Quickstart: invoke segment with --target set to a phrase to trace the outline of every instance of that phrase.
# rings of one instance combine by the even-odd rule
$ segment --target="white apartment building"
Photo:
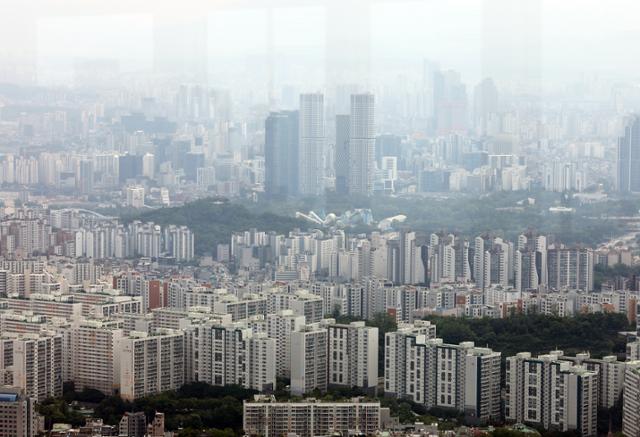
[[[118,348],[118,354],[120,362],[119,384],[121,397],[126,400],[132,400],[146,396],[180,388],[185,383],[185,336],[183,332],[166,329],[160,329],[151,336],[146,333],[133,331],[126,337],[121,339]]]
[[[590,357],[589,353],[584,353],[578,354],[574,357],[565,356],[562,351],[554,351],[553,354],[558,354],[560,360],[572,362],[598,374],[598,384],[599,388],[598,401],[599,406],[603,408],[612,408],[619,400],[623,390],[624,384],[625,363],[617,360],[617,356],[606,356],[601,359],[595,359]]]
[[[261,391],[276,389],[276,340],[267,337],[265,333],[255,334],[244,324],[237,324],[221,325],[214,323],[206,323],[198,327],[198,339],[195,347],[198,358],[193,360],[197,370],[198,380],[219,386],[237,384],[249,389]]]
[[[632,361],[626,362],[625,370],[623,398],[622,431],[626,437],[640,437],[640,361]]]
[[[266,318],[266,328],[268,337],[276,340],[276,374],[278,377],[289,378],[291,371],[291,333],[301,329],[305,324],[305,317],[301,315],[297,315],[291,310],[283,310],[272,314],[268,314]]]
[[[463,412],[469,421],[483,423],[500,417],[500,354],[487,348],[478,348],[471,342],[463,342],[458,345],[444,344],[441,339],[428,337],[436,334],[428,327],[403,326],[395,332],[385,334],[385,393],[433,407],[451,408]]]
[[[38,401],[42,401],[50,397],[58,397],[62,395],[63,336],[50,331],[43,331],[39,333],[29,333],[25,334],[5,333],[0,338],[0,372],[2,376],[2,383],[24,390],[25,395]]]
[[[584,436],[597,436],[598,380],[598,374],[581,366],[574,366],[569,362],[559,360],[559,354],[553,353],[533,358],[529,352],[523,352],[507,358],[506,371],[506,386],[505,417],[507,421],[541,426],[547,429],[565,431],[575,430]]]
[[[436,337],[436,326],[427,321],[417,321],[412,324],[399,324],[397,331],[386,333],[385,338],[385,365],[384,377],[385,383],[384,392],[399,397],[406,397],[417,403],[425,403],[425,394],[423,390],[425,377],[424,372],[416,371],[416,362],[423,369],[425,356],[420,345],[424,345],[426,341]],[[413,359],[413,364],[407,364],[407,358]],[[417,353],[419,348],[421,352]]]
[[[380,402],[368,402],[358,398],[352,399],[348,402],[321,402],[314,399],[308,399],[302,402],[277,402],[275,397],[255,396],[254,401],[245,401],[243,405],[243,428],[246,435],[256,437],[277,437],[289,435],[304,437],[324,436],[339,433],[343,435],[374,435],[380,428]]]
[[[326,391],[328,383],[328,362],[327,358],[328,350],[327,346],[328,338],[328,333],[326,328],[317,323],[306,325],[299,330],[291,333],[291,379],[290,390],[292,395],[302,395],[317,389],[321,391]]]
[[[328,331],[328,337],[329,385],[352,387],[358,387],[368,391],[375,392],[378,382],[378,328],[366,326],[364,321],[347,324],[331,324],[327,327]]]
[[[118,387],[120,378],[119,366],[118,345],[123,336],[121,325],[115,322],[108,322],[96,320],[86,320],[74,324],[69,331],[71,347],[69,362],[71,366],[69,374],[75,385],[75,389],[80,391],[86,388],[95,389],[107,395],[112,395]]]

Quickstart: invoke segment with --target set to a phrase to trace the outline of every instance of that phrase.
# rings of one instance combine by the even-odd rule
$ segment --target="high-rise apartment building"
[[[305,317],[302,315],[297,315],[291,310],[282,310],[272,314],[268,314],[266,318],[267,330],[267,334],[269,338],[275,339],[276,343],[276,376],[286,378],[290,377],[291,367],[291,333],[302,328],[305,324]]]
[[[375,100],[374,95],[370,94],[356,94],[351,96],[351,108],[349,130],[349,167],[348,190],[350,194],[370,195],[373,191],[373,180],[375,161],[375,129],[374,124],[375,120],[374,116]]]
[[[320,195],[324,193],[324,181],[325,134],[324,111],[324,97],[321,93],[300,95],[299,128],[299,153],[298,157],[299,179],[299,194],[305,196]]]
[[[624,131],[624,135],[619,138],[618,143],[617,166],[617,187],[619,192],[640,192],[640,116],[634,116],[628,120]]]
[[[616,355],[606,356],[599,359],[591,358],[589,353],[579,353],[575,357],[563,355],[562,351],[554,351],[553,354],[558,354],[560,360],[572,362],[598,374],[598,386],[599,388],[598,401],[599,406],[606,409],[613,408],[620,399],[623,389],[624,384],[625,362],[618,361]]]
[[[306,325],[299,330],[291,333],[291,395],[302,395],[310,392],[316,389],[322,392],[326,391],[328,383],[328,362],[327,358],[328,350],[328,332],[326,328],[318,323]]]
[[[427,322],[400,327],[397,331],[385,334],[385,392],[401,398],[405,398],[417,403],[425,404],[428,408],[439,407],[455,409],[463,413],[469,422],[484,423],[500,418],[500,353],[484,348],[475,347],[472,342],[463,342],[458,345],[444,344],[441,339],[435,338],[435,327]]]
[[[335,189],[338,194],[348,194],[349,178],[349,167],[350,163],[349,150],[350,126],[350,116],[342,114],[340,115],[336,115],[335,126],[335,170]]]
[[[349,387],[358,387],[371,392],[375,392],[378,382],[378,328],[365,326],[365,322],[360,321],[347,324],[328,324],[328,337],[329,385]]]
[[[197,344],[194,351],[194,356],[190,357],[197,370],[198,380],[212,385],[221,386],[234,384],[259,391],[274,390],[276,382],[276,341],[263,333],[255,334],[243,324],[229,324],[223,325],[211,322],[199,326]]]
[[[581,366],[574,366],[569,362],[560,360],[561,351],[533,358],[527,351],[507,358],[506,371],[506,386],[505,417],[507,421],[536,425],[548,429],[556,429],[562,432],[574,430],[585,436],[597,436],[598,380],[598,374]]]
[[[0,339],[0,369],[5,383],[9,383],[13,386],[24,390],[25,395],[38,401],[42,401],[48,398],[62,396],[63,339],[61,335],[48,330],[37,333],[22,334],[12,333],[4,333]]]
[[[560,248],[558,249],[551,249],[547,251],[548,282],[549,288],[557,290],[567,289],[589,291],[593,291],[594,287],[594,255],[592,250],[587,248]]]
[[[69,330],[71,342],[70,358],[69,362],[71,367],[69,374],[74,382],[76,390],[82,390],[86,388],[98,390],[105,394],[110,395],[115,392],[119,384],[118,359],[118,345],[123,336],[123,330],[117,322],[90,320],[75,323]]]
[[[626,362],[624,378],[623,401],[622,424],[622,431],[625,436],[630,437],[640,437],[640,361],[632,361]]]
[[[185,372],[185,336],[183,332],[165,329],[160,329],[153,336],[146,333],[132,331],[129,335],[121,340],[117,351],[120,367],[119,381],[120,389],[120,394],[123,399],[132,400],[142,397],[180,388],[184,384]]]

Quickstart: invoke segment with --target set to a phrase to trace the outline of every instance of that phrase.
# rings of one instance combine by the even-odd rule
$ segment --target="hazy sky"
[[[443,67],[462,71],[463,80],[472,83],[487,75],[518,75],[519,68],[534,69],[542,80],[568,80],[577,75],[594,72],[604,75],[635,79],[640,76],[639,53],[640,27],[637,23],[640,2],[628,0],[521,0],[425,0],[407,1],[317,0],[314,6],[274,8],[272,18],[273,53],[279,79],[322,80],[327,66],[328,47],[334,52],[345,50],[344,56],[370,63],[365,67],[374,75],[385,72],[394,74],[414,65],[417,73],[423,58],[435,60]],[[264,7],[270,0],[226,0],[226,9],[214,10],[220,2],[191,0],[170,3],[173,7],[162,6],[156,1],[130,0],[131,7],[123,0],[114,0],[111,8],[101,1],[55,0],[46,11],[32,5],[22,9],[18,0],[4,0],[16,7],[0,15],[0,26],[5,28],[1,36],[11,32],[20,22],[16,17],[34,21],[33,10],[42,12],[35,20],[35,43],[30,42],[31,35],[18,40],[35,47],[40,81],[65,79],[77,58],[106,58],[118,60],[123,71],[152,70],[157,52],[156,23],[177,20],[175,29],[188,29],[195,20],[205,30],[206,50],[209,73],[216,76],[216,69],[225,70],[219,60],[235,58],[241,62],[252,56],[265,57],[269,52],[268,12]],[[0,38],[0,52],[11,52],[16,39]],[[215,6],[208,11],[204,7],[193,14],[192,4],[208,4]],[[273,3],[308,4],[307,0],[280,0]],[[362,35],[367,43],[352,44],[348,41]],[[345,41],[344,48],[330,43],[336,40]],[[228,9],[229,4],[239,4],[241,9]],[[83,4],[81,11],[74,4]]]

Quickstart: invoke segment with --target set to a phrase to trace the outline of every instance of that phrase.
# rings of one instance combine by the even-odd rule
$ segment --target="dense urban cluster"
[[[219,2],[184,0],[173,10],[170,2],[110,0],[96,12],[89,2],[31,0],[18,17],[0,6],[0,428],[0,437],[409,437],[597,436],[608,432],[640,437],[640,89],[632,74],[598,56],[599,47],[579,47],[599,69],[582,72],[572,65],[569,81],[548,79],[566,60],[549,55],[552,69],[538,52],[547,38],[560,45],[578,24],[592,34],[606,33],[578,16],[585,7],[563,14],[558,34],[541,35],[543,11],[526,5],[521,21],[510,20],[512,5],[537,2],[482,1],[482,37],[470,33],[473,2],[456,11],[455,37],[428,20],[451,3],[385,1],[310,1],[301,15],[295,1]],[[118,60],[83,57],[45,54],[68,20],[91,23],[70,39],[80,48],[89,34],[118,30]],[[441,50],[442,65],[424,57],[433,55],[422,46],[415,57],[399,37],[428,28]],[[293,13],[300,39],[322,29],[323,62],[309,62],[309,47],[278,34],[286,30]],[[152,67],[142,66],[130,31],[148,27]],[[373,35],[392,48],[387,59],[374,56]],[[633,60],[633,50],[607,41],[606,50]],[[633,26],[605,16],[632,42]],[[233,47],[237,39],[252,40],[266,50]],[[209,47],[220,44],[230,53],[208,59]],[[482,45],[482,56],[475,60],[467,46]],[[122,26],[118,19],[125,12],[136,18]],[[255,35],[260,19],[264,18],[265,35]]]

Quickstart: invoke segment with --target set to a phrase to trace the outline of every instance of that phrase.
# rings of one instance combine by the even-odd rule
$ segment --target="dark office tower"
[[[155,169],[157,170],[161,164],[169,160],[170,156],[171,138],[169,137],[159,137],[153,139],[154,153],[155,161]]]
[[[636,115],[630,118],[625,126],[624,136],[620,137],[618,143],[617,170],[617,181],[618,191],[623,192],[640,192],[640,117]]]
[[[468,123],[467,116],[467,97],[465,85],[461,82],[459,73],[451,70],[447,71],[435,71],[433,83],[434,89],[433,93],[434,119],[435,135],[445,135],[454,132],[466,132]]]
[[[186,179],[190,181],[197,181],[197,169],[205,166],[205,158],[203,153],[197,152],[189,152],[185,154],[184,163],[184,171]]]
[[[398,158],[398,161],[400,161],[401,155],[401,148],[402,138],[399,136],[391,134],[382,134],[377,137],[375,144],[376,160],[380,165],[383,156],[390,156]]]
[[[127,154],[119,157],[119,179],[120,183],[125,183],[129,179],[134,179],[141,175],[142,175],[142,156],[136,155],[131,155]]]
[[[350,119],[350,115],[336,115],[336,133],[335,156],[335,182],[336,192],[339,194],[348,194],[349,159],[349,139]]]
[[[94,169],[93,162],[87,159],[83,159],[78,161],[77,165],[76,176],[76,188],[80,194],[91,194],[93,191],[94,173]]]
[[[498,91],[495,84],[491,78],[486,78],[474,88],[474,127],[476,132],[481,135],[487,135],[488,123],[492,115],[496,114],[498,110]]]
[[[349,145],[349,172],[348,189],[350,194],[370,195],[373,191],[373,176],[375,160],[375,150],[374,115],[375,98],[373,94],[356,94],[351,96],[350,132]]]
[[[265,125],[265,193],[271,197],[285,197],[297,194],[299,168],[298,163],[298,156],[299,142],[298,131],[299,115],[298,111],[284,111],[282,112],[272,112],[266,120]]]

